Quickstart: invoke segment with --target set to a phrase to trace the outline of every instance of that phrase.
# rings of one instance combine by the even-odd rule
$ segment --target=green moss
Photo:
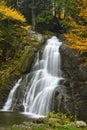
[[[14,60],[10,60],[6,63],[8,64],[3,64],[3,65],[0,69],[0,78],[1,76],[0,81],[0,87],[3,86],[9,82],[10,77],[12,77],[10,78],[15,77],[20,75],[18,68],[17,64],[18,66],[18,59],[12,59]]]
[[[27,46],[25,49],[24,53],[20,61],[19,66],[20,72],[25,73],[29,72],[31,68],[32,64],[34,60],[34,48],[30,46]]]

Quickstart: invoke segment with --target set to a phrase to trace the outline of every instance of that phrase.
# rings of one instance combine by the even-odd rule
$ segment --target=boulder
[[[76,121],[75,123],[78,128],[81,127],[86,127],[87,126],[86,122],[82,121]]]

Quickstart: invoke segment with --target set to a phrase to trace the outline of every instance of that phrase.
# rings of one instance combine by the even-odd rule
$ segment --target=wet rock
[[[58,87],[54,90],[52,98],[51,111],[60,112],[64,112],[65,110],[65,102],[64,104],[65,100],[66,94],[65,86],[63,85],[58,85]]]

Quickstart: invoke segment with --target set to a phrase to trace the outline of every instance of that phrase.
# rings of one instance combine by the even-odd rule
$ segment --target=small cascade
[[[15,92],[16,94],[17,89],[20,85],[20,83],[22,79],[19,79],[18,81],[14,86],[10,92],[6,102],[2,109],[2,111],[6,111],[14,109],[13,108],[13,101],[15,97]]]
[[[32,113],[40,115],[46,115],[46,113],[50,111],[50,107],[51,103],[52,95],[55,88],[58,87],[59,83],[59,82],[62,78],[62,76],[60,66],[61,61],[60,57],[59,48],[62,43],[56,38],[58,37],[53,36],[51,39],[47,40],[47,44],[44,50],[43,55],[41,60],[40,61],[37,57],[37,60],[35,64],[31,73],[33,73],[33,74],[32,78],[27,87],[27,89],[24,97],[23,104],[26,113],[27,112]]]

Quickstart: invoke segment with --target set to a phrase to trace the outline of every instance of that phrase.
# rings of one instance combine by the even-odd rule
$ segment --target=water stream
[[[14,101],[12,100],[15,100],[15,95],[18,87],[20,86],[20,83],[22,79],[19,79],[18,81],[14,86],[10,92],[6,102],[2,109],[2,111],[8,111],[13,109],[14,103],[13,105]],[[16,102],[17,101],[15,101],[15,102]]]
[[[41,61],[39,58],[39,52],[38,55],[37,60],[32,69],[31,73],[30,73],[26,76],[26,80],[28,80],[28,76],[31,75],[32,75],[32,77],[30,81],[28,82],[24,96],[22,103],[22,104],[24,108],[24,112],[26,113],[30,113],[34,114],[38,116],[38,115],[43,116],[47,114],[50,111],[51,107],[52,95],[56,87],[58,87],[59,84],[60,86],[60,80],[64,78],[62,78],[61,67],[61,60],[60,56],[59,47],[60,47],[62,43],[56,38],[58,37],[53,36],[52,38],[48,39],[43,53]],[[14,105],[13,102],[15,95],[16,92],[18,87],[20,86],[22,79],[19,79],[18,81],[11,91],[5,104],[2,110],[6,111],[11,110],[12,110]]]
[[[42,59],[40,61],[38,57],[36,62],[31,73],[33,72],[33,76],[29,84],[28,85],[24,98],[23,103],[24,108],[25,112],[33,113],[41,115],[45,115],[50,111],[50,107],[51,103],[52,94],[55,88],[58,86],[59,82],[62,78],[60,66],[60,61],[61,63],[60,57],[59,48],[62,43],[60,42],[59,41],[56,37],[52,37],[52,38],[47,40],[47,43],[43,53]]]

